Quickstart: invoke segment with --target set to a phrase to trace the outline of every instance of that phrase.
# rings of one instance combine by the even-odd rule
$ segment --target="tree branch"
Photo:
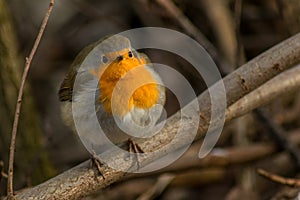
[[[259,175],[260,175],[276,183],[282,184],[285,185],[292,187],[300,187],[300,180],[298,179],[287,178],[280,176],[279,175],[268,172],[262,169],[258,169],[257,171]]]
[[[256,108],[269,102],[273,99],[279,97],[284,94],[290,93],[299,89],[300,79],[300,65],[299,65],[275,77],[264,84],[257,89],[253,91],[237,101],[231,106],[227,109],[226,118],[227,121],[230,121],[235,118],[243,115]]]
[[[229,106],[242,97],[260,86],[284,70],[295,65],[300,62],[300,34],[297,34],[272,48],[241,67],[223,79],[226,88],[227,100],[227,105]],[[105,179],[101,176],[97,176],[97,169],[89,169],[88,161],[83,163],[33,188],[23,191],[15,196],[19,199],[27,199],[31,198],[36,199],[77,199],[81,197],[92,193],[113,183],[122,179],[127,173],[114,170],[104,166],[102,171]],[[165,126],[159,133],[145,141],[139,142],[139,146],[146,152],[158,152],[151,157],[144,156],[139,160],[142,167],[161,157],[185,145],[191,136],[189,130],[193,129],[197,124],[191,123],[187,123],[184,119],[180,121],[178,113],[167,119]],[[200,104],[204,108],[201,114],[201,118],[198,131],[200,135],[204,135],[209,125],[210,113],[210,101],[209,92],[207,90],[198,97]],[[113,151],[108,154],[113,161],[121,165],[123,169],[131,170],[131,163],[124,160],[124,154],[117,151]],[[184,126],[187,134],[183,137],[178,137],[174,138],[180,125]],[[164,148],[164,145],[170,142],[173,138],[174,145],[169,145],[168,148]],[[227,114],[227,122],[231,119]],[[237,117],[241,115],[233,115]]]
[[[274,143],[268,142],[261,142],[259,143],[255,143],[244,146],[231,147],[225,148],[218,148],[217,151],[213,151],[204,158],[202,159],[194,159],[198,156],[199,148],[198,143],[193,144],[183,156],[170,165],[160,170],[152,172],[146,174],[146,176],[154,176],[160,175],[166,173],[175,173],[182,172],[187,170],[196,169],[216,168],[220,168],[239,165],[243,165],[263,159],[281,151]],[[299,145],[300,143],[300,130],[292,131],[287,133],[289,133],[288,141],[293,141],[294,144]],[[133,175],[126,176],[123,180],[125,181],[136,178],[141,176],[146,177],[142,174],[131,174]]]

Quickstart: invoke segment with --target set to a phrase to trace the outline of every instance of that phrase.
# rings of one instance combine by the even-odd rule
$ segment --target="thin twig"
[[[8,178],[8,176],[4,171],[4,163],[1,159],[0,164],[0,182],[2,178]]]
[[[172,18],[177,21],[180,26],[185,30],[185,32],[191,36],[201,44],[209,53],[217,64],[224,65],[224,63],[226,64],[224,59],[220,56],[219,55],[217,50],[211,43],[203,34],[190,20],[176,5],[172,0],[155,0],[156,4],[157,3],[165,9],[170,16]]]
[[[235,22],[231,12],[227,1],[221,0],[217,0],[211,1],[203,0],[199,1],[210,23],[210,26],[216,38],[218,46],[222,54],[228,63],[228,69],[222,69],[226,72],[232,70],[236,67],[235,62],[235,57],[237,49],[237,41],[235,35]],[[225,66],[220,66],[223,68]]]
[[[157,0],[155,1],[161,5],[161,6],[165,8],[168,13],[172,16],[172,18],[176,19],[182,28],[184,28],[187,32],[189,34],[193,37],[200,42],[201,41],[203,46],[208,50],[213,50],[214,53],[216,53],[214,48],[211,44],[206,38],[198,29],[184,14],[171,0]]]
[[[245,55],[245,51],[241,40],[240,26],[241,24],[242,10],[243,0],[236,0],[235,3],[235,9],[234,7],[235,12],[234,17],[235,15],[235,31],[237,43],[237,48],[235,58],[236,56],[235,63],[235,67],[244,64],[246,61]]]
[[[261,124],[265,127],[269,134],[279,147],[287,151],[295,161],[298,169],[300,169],[300,157],[298,149],[296,145],[292,142],[287,139],[287,134],[285,130],[279,125],[275,123],[271,116],[269,114],[265,109],[259,108],[261,109],[256,109],[255,112],[256,113],[258,118],[261,122]]]
[[[1,159],[0,161],[0,188],[1,186],[1,182],[2,178],[7,178],[7,175],[4,171],[4,163]],[[1,197],[1,192],[0,195]]]
[[[300,91],[298,90],[299,91],[295,93],[298,93],[296,97],[293,101],[295,103],[292,103],[291,107],[287,108],[274,116],[274,120],[279,124],[284,124],[290,122],[295,121],[299,123],[300,121],[299,117],[300,109]]]
[[[49,6],[47,11],[36,39],[33,47],[30,53],[29,57],[26,58],[26,61],[24,71],[22,77],[21,84],[19,90],[16,107],[15,114],[12,131],[11,142],[10,147],[9,162],[8,179],[8,183],[7,187],[8,197],[13,199],[13,170],[14,158],[15,144],[17,131],[18,127],[20,112],[25,84],[26,80],[30,67],[31,62],[35,54],[43,34],[46,26],[53,7],[54,5],[54,0],[50,0]]]
[[[300,180],[298,179],[287,178],[271,173],[266,171],[262,169],[258,169],[257,171],[259,175],[260,175],[276,183],[279,183],[287,186],[294,187],[300,187]]]

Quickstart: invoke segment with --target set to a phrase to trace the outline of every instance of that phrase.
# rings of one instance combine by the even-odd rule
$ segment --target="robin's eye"
[[[103,55],[102,57],[102,61],[103,63],[107,63],[108,62],[108,58],[107,57]]]
[[[133,55],[132,51],[130,51],[129,50],[128,55],[131,59],[133,56]]]

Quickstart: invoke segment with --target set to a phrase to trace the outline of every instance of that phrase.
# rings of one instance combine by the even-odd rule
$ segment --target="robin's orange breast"
[[[98,77],[99,81],[98,86],[100,90],[100,95],[98,99],[103,105],[106,112],[112,113],[112,109],[116,115],[122,116],[126,115],[134,106],[143,109],[148,109],[158,103],[160,94],[159,95],[158,83],[146,66],[146,59],[135,56],[128,48],[117,52],[111,52],[106,54],[108,59],[116,57],[107,67],[99,66],[97,70],[92,72],[92,73]],[[113,89],[117,89],[115,93]],[[115,88],[117,84],[118,88]]]

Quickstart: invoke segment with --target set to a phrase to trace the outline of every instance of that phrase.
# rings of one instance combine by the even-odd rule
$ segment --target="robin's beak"
[[[119,55],[121,56],[118,56],[116,60],[119,62],[123,60],[124,56],[123,58],[123,55]]]

